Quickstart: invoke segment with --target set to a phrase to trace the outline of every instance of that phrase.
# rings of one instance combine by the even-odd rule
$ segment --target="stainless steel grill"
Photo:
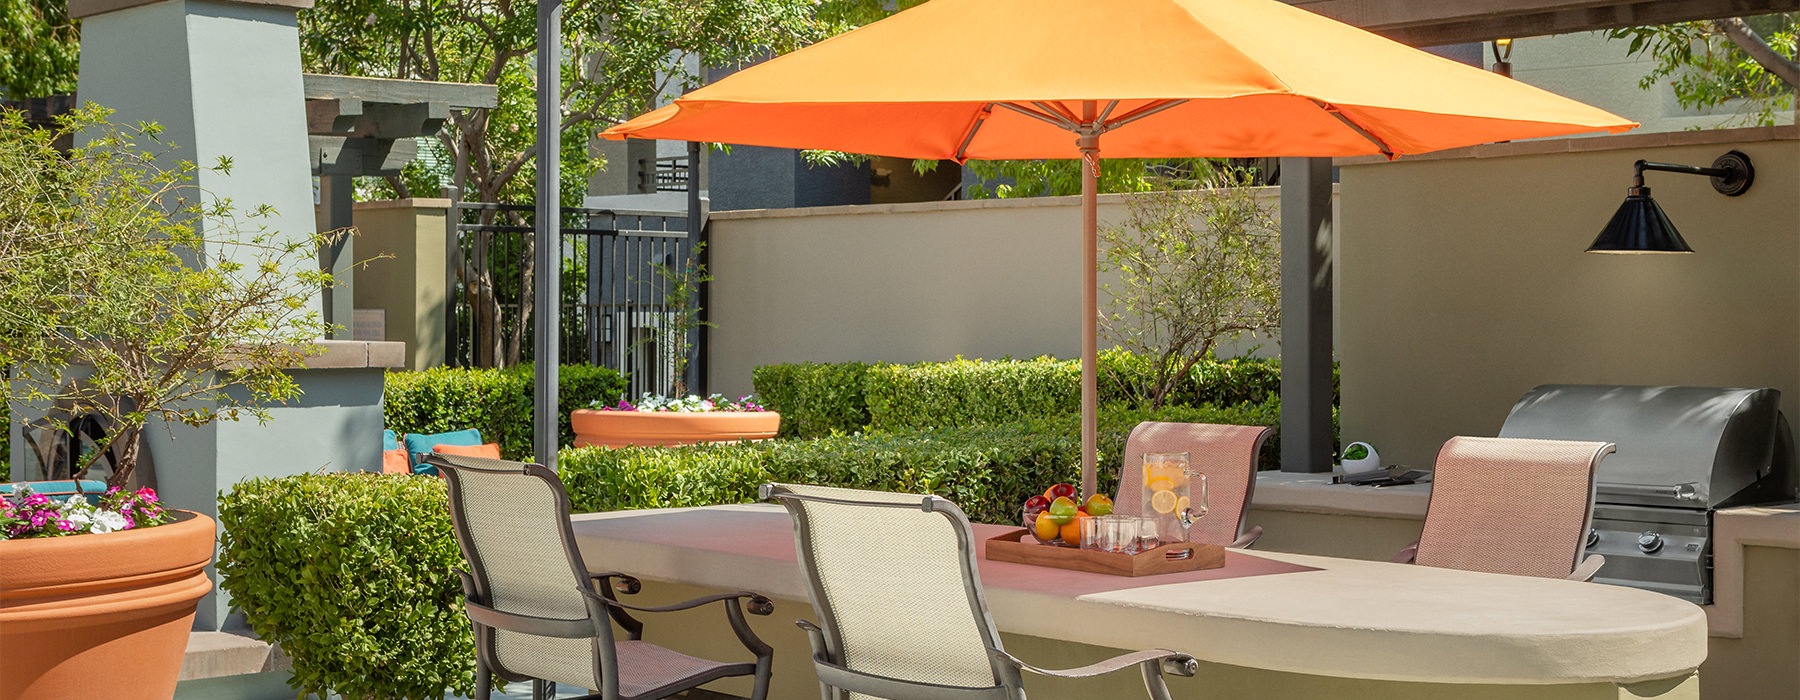
[[[1595,581],[1654,590],[1702,604],[1711,602],[1711,515],[1718,508],[1793,500],[1796,489],[1795,447],[1789,424],[1779,410],[1780,393],[1773,389],[1591,385],[1543,385],[1530,391],[1514,405],[1500,432],[1501,437],[1605,441],[1617,444],[1617,452],[1599,463],[1593,523],[1586,552],[1607,557]]]

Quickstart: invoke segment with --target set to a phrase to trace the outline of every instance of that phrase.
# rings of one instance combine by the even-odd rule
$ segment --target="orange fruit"
[[[1152,509],[1159,514],[1167,514],[1171,513],[1176,509],[1178,502],[1178,496],[1171,490],[1159,490],[1154,493],[1151,500]]]
[[[1061,531],[1061,526],[1057,525],[1054,519],[1044,514],[1040,514],[1033,523],[1033,530],[1036,537],[1045,542],[1049,542],[1059,538]]]
[[[1063,542],[1071,546],[1079,547],[1081,543],[1081,523],[1091,517],[1086,513],[1078,513],[1077,516],[1068,523],[1060,528],[1060,535]]]

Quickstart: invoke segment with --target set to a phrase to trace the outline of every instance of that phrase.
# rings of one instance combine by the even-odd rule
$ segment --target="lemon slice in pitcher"
[[[1153,493],[1151,500],[1151,506],[1154,511],[1160,514],[1168,514],[1174,511],[1178,503],[1178,496],[1171,490],[1158,490]]]

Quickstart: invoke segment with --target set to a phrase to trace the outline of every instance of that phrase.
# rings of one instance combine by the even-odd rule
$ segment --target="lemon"
[[[1174,511],[1178,504],[1178,498],[1172,490],[1158,490],[1153,493],[1151,500],[1151,505],[1154,511],[1160,514],[1168,514]]]
[[[1188,511],[1191,505],[1191,501],[1189,497],[1183,496],[1178,498],[1178,499],[1175,505],[1176,512],[1184,512]]]
[[[1153,491],[1170,491],[1175,488],[1176,484],[1174,480],[1165,476],[1158,476],[1148,479],[1146,485]]]

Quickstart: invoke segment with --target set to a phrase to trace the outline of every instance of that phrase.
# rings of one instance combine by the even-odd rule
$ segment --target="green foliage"
[[[890,429],[906,427],[951,427],[971,424],[1008,422],[1023,416],[1045,416],[1080,410],[1079,364],[1046,357],[1023,361],[1007,360],[991,362],[959,358],[951,362],[908,365],[880,365],[870,368],[865,375],[865,394],[869,409],[871,429]]]
[[[782,413],[782,437],[813,438],[862,430],[957,426],[1079,412],[1079,362],[1042,358],[1030,361],[987,361],[959,359],[953,362],[904,365],[872,365],[861,363],[807,363],[758,366],[753,373],[754,389],[768,407]],[[1190,367],[1169,394],[1168,406],[1259,404],[1280,395],[1280,360],[1208,357]],[[1137,405],[1132,388],[1153,381],[1152,360],[1122,350],[1109,348],[1098,357],[1100,403]]]
[[[58,0],[0,0],[0,37],[7,37],[0,44],[0,97],[20,98],[72,93],[75,88],[79,49],[78,24],[68,17],[67,2]]]
[[[1016,519],[1021,502],[1053,483],[1078,481],[1080,455],[1079,416],[1062,415],[988,424],[839,435],[812,439],[679,447],[585,448],[565,450],[559,458],[560,472],[578,511],[711,505],[752,501],[761,482],[779,481],[905,492],[934,493],[955,501],[976,521],[1004,523]],[[1154,412],[1112,408],[1101,413],[1099,451],[1102,491],[1116,491],[1118,465],[1129,430],[1144,420],[1274,425],[1280,420],[1278,402],[1232,407],[1177,407]],[[1278,464],[1278,439],[1265,446],[1264,469]]]
[[[865,376],[871,365],[858,362],[826,363],[760,365],[753,370],[752,379],[755,392],[767,407],[781,414],[781,437],[818,437],[859,431],[869,423],[869,413],[864,394]]]
[[[1609,39],[1629,40],[1628,55],[1651,57],[1655,65],[1639,82],[1640,89],[1651,90],[1666,82],[1682,107],[1702,111],[1740,101],[1749,111],[1726,121],[1724,127],[1741,121],[1760,126],[1774,126],[1778,114],[1795,108],[1795,86],[1787,84],[1730,39],[1715,21],[1696,21],[1657,26],[1627,27],[1608,31]],[[1781,13],[1743,19],[1748,27],[1785,61],[1795,61],[1796,42],[1800,39],[1800,13]]]
[[[973,184],[965,189],[966,198],[973,199],[1077,195],[1081,193],[1081,172],[1079,159],[1058,160],[987,161],[971,160],[964,165],[965,171],[982,180],[981,184]],[[1212,170],[1213,160],[1201,158],[1173,159],[1106,159],[1103,150],[1097,185],[1099,193],[1149,192],[1171,188],[1192,186],[1196,175]]]
[[[196,426],[247,415],[265,419],[263,406],[297,397],[299,387],[287,371],[325,330],[314,301],[331,279],[317,265],[316,252],[325,239],[314,234],[271,231],[263,224],[274,212],[265,206],[243,211],[195,186],[193,163],[165,164],[155,142],[161,130],[152,123],[120,128],[107,122],[109,111],[89,105],[60,118],[56,129],[29,128],[15,110],[0,114],[0,280],[0,367],[14,367],[9,392],[24,402],[107,418],[116,467],[108,482],[123,487],[135,467],[141,430],[151,419]],[[83,133],[86,142],[66,155],[53,146],[57,138]],[[212,169],[228,175],[231,163],[223,157]]]
[[[294,661],[290,684],[303,695],[336,696],[357,700],[441,698],[448,690],[466,696],[473,691],[474,647],[455,570],[467,568],[453,537],[444,485],[440,479],[370,474],[311,474],[280,478],[244,480],[220,498],[218,518],[223,530],[217,564],[221,589],[229,593],[259,638],[279,645]]]
[[[385,427],[400,433],[435,433],[472,428],[479,429],[485,441],[498,443],[504,456],[510,459],[530,459],[533,454],[531,427],[532,419],[533,365],[528,364],[502,369],[438,368],[422,371],[398,371],[386,373],[384,391]],[[621,399],[628,383],[615,370],[583,365],[563,365],[559,372],[560,444],[568,444],[575,439],[567,417],[570,409],[586,407],[596,400],[610,404]]]
[[[687,372],[695,332],[702,328],[715,325],[701,318],[702,309],[697,302],[701,285],[712,282],[714,278],[701,261],[705,242],[696,242],[686,256],[685,264],[679,269],[660,262],[652,263],[653,272],[662,282],[665,289],[666,313],[670,318],[657,330],[662,339],[656,346],[661,355],[660,364],[671,368],[673,376],[671,395],[679,397],[687,394]]]
[[[1107,267],[1117,275],[1119,284],[1106,286],[1113,299],[1103,317],[1103,335],[1119,347],[1150,360],[1148,382],[1126,382],[1119,385],[1130,397],[1153,406],[1165,405],[1192,368],[1210,354],[1218,341],[1243,334],[1272,333],[1280,328],[1280,227],[1274,207],[1248,188],[1250,173],[1232,168],[1218,168],[1200,174],[1201,190],[1162,190],[1132,195],[1124,221],[1099,227]]]

